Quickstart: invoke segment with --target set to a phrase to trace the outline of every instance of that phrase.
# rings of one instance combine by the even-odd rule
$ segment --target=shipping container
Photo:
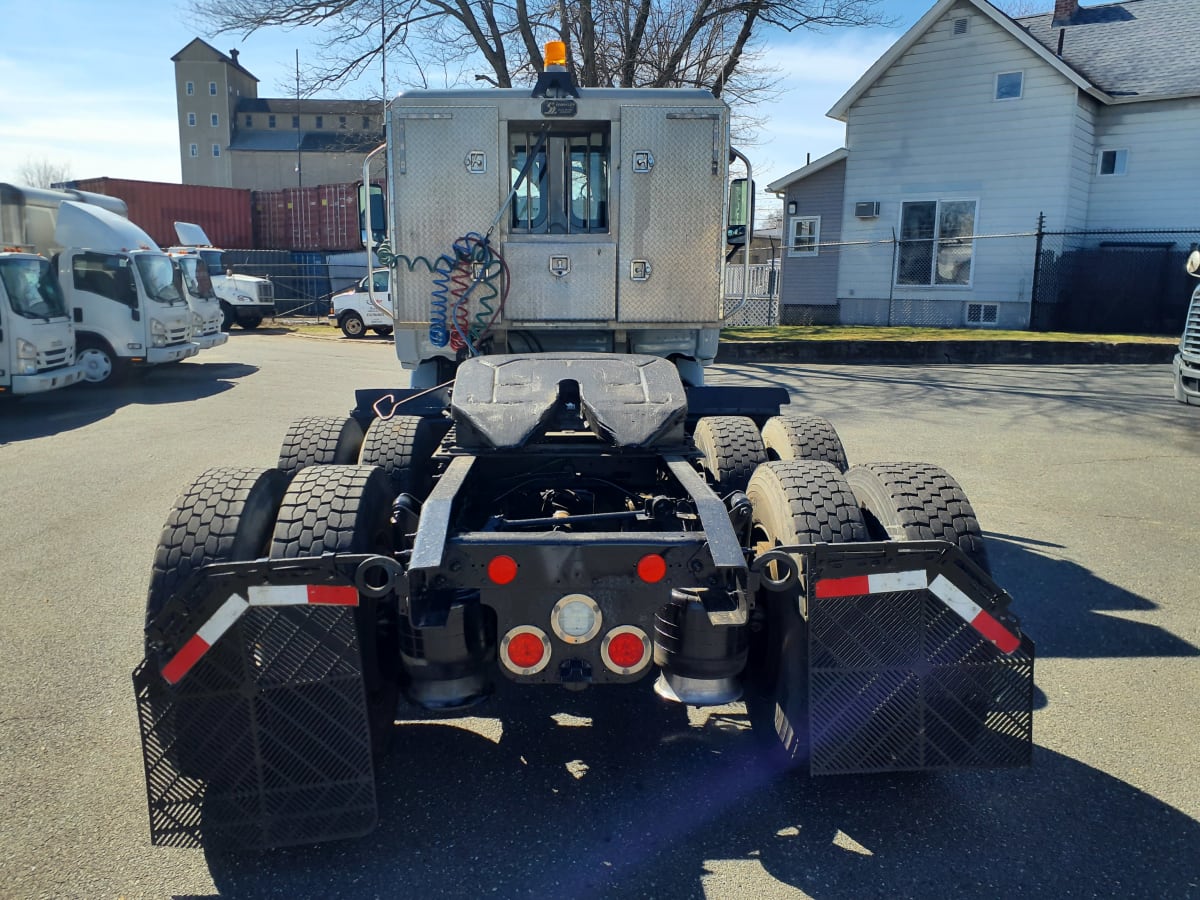
[[[65,182],[63,186],[120,198],[127,204],[129,219],[141,227],[163,248],[178,243],[174,228],[175,221],[191,222],[202,226],[214,245],[223,248],[247,248],[252,246],[251,191],[243,189],[164,183],[102,177]]]
[[[268,278],[274,286],[276,315],[324,316],[327,312],[330,289],[327,264],[322,252],[295,252],[283,250],[226,250],[223,258],[225,265],[238,274],[245,274]]]
[[[358,188],[357,183],[348,183],[253,192],[253,220],[255,247],[301,251],[348,251],[362,248],[359,221]]]

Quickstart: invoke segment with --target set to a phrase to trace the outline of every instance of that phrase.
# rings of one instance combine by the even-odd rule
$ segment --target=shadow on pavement
[[[135,373],[122,384],[98,387],[79,385],[56,391],[24,397],[14,402],[0,403],[0,445],[47,436],[83,427],[105,418],[124,406],[187,402],[217,395],[231,388],[236,381],[257,373],[257,367],[240,363],[209,363],[188,361],[180,364],[159,366],[151,370]]]
[[[520,722],[506,722],[499,743],[447,723],[399,725],[392,751],[378,772],[379,828],[357,840],[257,854],[209,854],[207,862],[221,896],[462,897],[657,897],[740,896],[738,872],[770,876],[814,897],[915,896],[996,897],[1019,887],[1040,896],[1188,896],[1200,881],[1200,824],[1152,797],[1096,769],[1041,748],[1029,770],[815,779],[769,770],[754,757],[739,705],[692,726],[645,689],[616,698],[598,691],[576,697],[538,692],[505,698],[522,710]],[[551,718],[565,706],[591,722]]]
[[[580,694],[514,686],[498,676],[497,696],[475,713],[491,720],[410,721],[395,727],[393,747],[376,772],[380,825],[364,838],[316,846],[242,855],[209,853],[206,861],[221,896],[656,897],[743,896],[748,882],[763,884],[763,873],[813,897],[994,897],[1022,890],[1034,896],[1195,896],[1200,889],[1200,823],[1119,778],[1047,749],[1037,748],[1030,769],[817,778],[776,770],[757,758],[741,704],[698,713],[656,698],[649,679],[632,688],[593,688]],[[1097,611],[1153,609],[1154,604],[1005,536],[990,536],[992,563],[1042,656],[1197,655],[1197,649],[1160,628],[1099,615]],[[1039,717],[1055,715],[1039,692]]]

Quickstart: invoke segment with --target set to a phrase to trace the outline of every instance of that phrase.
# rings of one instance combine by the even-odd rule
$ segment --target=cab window
[[[511,126],[509,135],[510,187],[517,183],[521,173],[528,163],[528,174],[518,185],[510,211],[510,230],[515,233],[542,234],[609,233],[608,215],[610,148],[610,132],[608,123],[582,123],[550,132],[540,141],[540,126],[519,123]]]

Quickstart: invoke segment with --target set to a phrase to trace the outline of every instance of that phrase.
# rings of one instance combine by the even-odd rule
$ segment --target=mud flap
[[[143,749],[152,840],[155,845],[250,850],[360,836],[376,826],[377,811],[366,698],[352,606],[255,607],[248,608],[173,685],[161,673],[161,665],[189,641],[189,632],[167,639],[162,654],[150,654],[133,673]]]
[[[811,774],[829,774],[1028,765],[1031,760],[1034,646],[1007,608],[1011,598],[954,546],[940,541],[865,545],[830,545],[814,548],[808,556],[809,720]]]

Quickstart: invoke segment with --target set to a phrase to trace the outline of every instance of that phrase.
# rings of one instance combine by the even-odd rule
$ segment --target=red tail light
[[[651,644],[646,632],[635,626],[618,626],[607,633],[601,645],[601,656],[606,666],[613,672],[624,675],[635,674],[645,668],[651,660]]]
[[[511,557],[504,555],[498,555],[489,562],[487,568],[488,577],[496,585],[506,585],[515,580],[518,570],[517,562]]]
[[[543,670],[550,661],[551,646],[545,631],[535,626],[517,626],[508,631],[500,643],[500,658],[503,665],[517,675],[533,675]]]
[[[667,565],[663,557],[656,554],[651,554],[643,557],[637,562],[637,574],[644,582],[652,584],[657,583],[665,577],[667,570]]]

